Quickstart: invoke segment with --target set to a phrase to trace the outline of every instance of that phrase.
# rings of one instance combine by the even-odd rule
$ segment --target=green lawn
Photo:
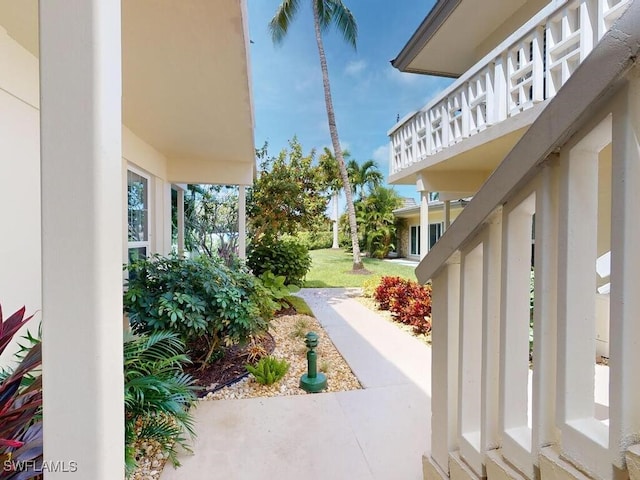
[[[384,275],[395,276],[416,280],[413,267],[395,264],[377,259],[363,258],[363,262],[366,269],[371,272],[372,275],[352,274],[352,255],[342,250],[323,249],[321,250],[312,250],[310,254],[312,258],[312,267],[306,277],[304,287],[362,287],[364,281],[375,276],[379,277]]]

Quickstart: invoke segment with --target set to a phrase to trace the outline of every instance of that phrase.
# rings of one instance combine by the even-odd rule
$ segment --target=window
[[[419,225],[415,226],[410,226],[410,255],[420,255],[420,226]]]
[[[432,248],[442,235],[443,229],[443,223],[429,224],[429,248]]]
[[[138,258],[148,257],[149,252],[149,178],[128,169],[127,174],[128,231],[128,256],[129,262]]]

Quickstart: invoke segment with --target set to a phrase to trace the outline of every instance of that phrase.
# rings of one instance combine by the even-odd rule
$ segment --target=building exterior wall
[[[127,193],[127,171],[131,170],[148,178],[150,214],[149,223],[149,253],[169,254],[171,250],[171,185],[167,178],[167,158],[145,142],[129,129],[123,125],[123,192]],[[123,241],[123,263],[127,262],[127,205],[126,197],[123,206],[123,227],[125,234]]]
[[[403,219],[397,229],[396,234],[396,250],[398,257],[407,257],[409,250],[409,243],[410,227],[407,219]]]
[[[420,225],[420,216],[419,210],[414,214],[408,215],[402,217],[402,225],[397,232],[398,242],[397,251],[399,257],[405,257],[415,259],[419,259],[419,255],[411,255],[410,250],[410,243],[411,227]],[[437,209],[430,205],[429,212],[429,224],[439,224],[444,223],[444,207],[438,204]],[[452,223],[459,215],[463,209],[461,205],[451,203],[450,220]]]
[[[0,127],[0,178],[5,180],[0,191],[0,215],[3,227],[0,244],[0,303],[5,317],[25,305],[28,314],[38,312],[42,306],[41,236],[48,233],[41,231],[39,78],[39,62],[35,56],[15,41],[0,26]],[[127,244],[126,231],[127,216],[126,203],[127,169],[131,167],[148,175],[150,179],[150,253],[168,254],[171,249],[171,197],[170,184],[167,179],[167,159],[123,125],[123,156],[122,163],[123,185],[123,219],[125,235],[123,239],[123,262],[126,261]],[[5,363],[13,356],[14,349],[10,346],[0,360],[0,365]],[[82,232],[68,232],[71,234],[82,235]],[[34,325],[30,325],[30,330],[34,330]]]
[[[40,167],[38,63],[34,56],[10,38],[0,26],[0,178],[4,179],[0,193],[0,214],[2,229],[0,236],[0,303],[5,317],[25,305],[28,313],[33,313],[41,308],[41,226]],[[9,346],[0,362],[12,356],[14,349]]]

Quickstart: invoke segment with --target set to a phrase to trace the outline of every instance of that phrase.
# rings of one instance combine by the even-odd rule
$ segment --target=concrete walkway
[[[194,455],[181,457],[182,466],[176,470],[168,465],[162,475],[161,480],[189,479],[338,480],[376,479],[381,480],[422,480],[421,457],[429,449],[430,425],[430,373],[431,350],[422,343],[403,332],[349,296],[349,292],[343,289],[304,289],[300,294],[306,301],[364,387],[364,390],[283,397],[201,402],[196,412],[197,440],[194,446]]]

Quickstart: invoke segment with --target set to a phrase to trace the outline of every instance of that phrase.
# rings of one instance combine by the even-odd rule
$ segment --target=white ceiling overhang
[[[527,2],[527,0],[439,0],[434,6],[399,54],[392,62],[393,66],[402,71],[452,77],[458,77],[475,64],[478,54],[477,48],[486,42],[496,30]],[[502,38],[498,38],[493,46],[485,46],[487,51],[499,44]]]
[[[219,165],[230,162],[247,164],[246,168],[252,171],[254,162],[253,116],[248,55],[249,43],[245,0],[122,0],[123,123],[138,136],[161,153],[171,162],[214,162]],[[0,23],[14,39],[37,56],[38,48],[37,0],[0,0]]]

